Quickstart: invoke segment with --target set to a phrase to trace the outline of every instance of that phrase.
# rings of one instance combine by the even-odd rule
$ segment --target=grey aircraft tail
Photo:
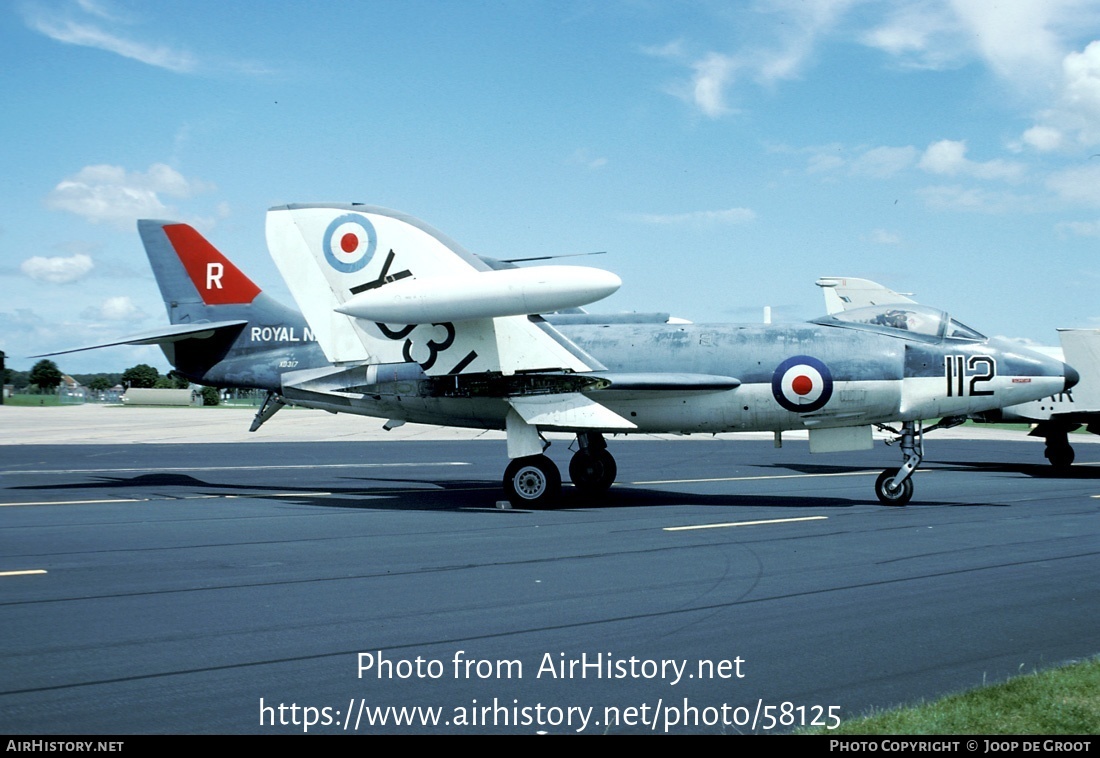
[[[189,224],[143,219],[136,224],[163,298],[171,325],[112,341],[49,354],[53,355],[118,345],[159,345],[176,372],[192,381],[209,386],[280,390],[280,376],[285,370],[327,365],[302,315],[271,298]]]

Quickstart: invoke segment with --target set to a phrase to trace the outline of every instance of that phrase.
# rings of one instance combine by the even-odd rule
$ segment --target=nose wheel
[[[913,494],[914,486],[911,478],[905,478],[899,486],[893,483],[900,469],[887,469],[880,474],[875,483],[875,491],[879,501],[885,505],[896,506],[904,506],[909,502]]]
[[[876,496],[882,504],[892,506],[904,506],[911,500],[915,488],[911,476],[923,459],[923,427],[921,421],[908,421],[903,424],[900,436],[900,444],[903,457],[903,465],[896,469],[887,469],[878,476],[875,485]]]

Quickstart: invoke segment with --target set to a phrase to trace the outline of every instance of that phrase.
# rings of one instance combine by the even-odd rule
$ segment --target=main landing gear
[[[905,506],[913,496],[914,487],[911,476],[923,458],[923,427],[921,421],[906,421],[903,425],[899,436],[903,458],[903,465],[897,469],[887,469],[880,474],[875,483],[875,493],[882,504],[893,506]]]
[[[1075,458],[1074,450],[1069,443],[1067,430],[1063,428],[1048,429],[1045,439],[1046,443],[1044,454],[1051,465],[1056,469],[1062,471],[1069,469]]]
[[[541,454],[513,459],[505,471],[503,483],[508,499],[514,507],[541,508],[550,507],[558,501],[561,488],[561,477],[557,466],[546,456]]]
[[[504,474],[503,485],[509,501],[514,507],[533,508],[548,508],[556,505],[560,497],[562,481],[558,468],[545,454],[518,457],[510,462]],[[614,458],[608,450],[602,434],[591,432],[577,434],[578,449],[569,463],[569,476],[575,487],[584,494],[599,494],[607,491],[613,483],[617,474],[617,468]]]

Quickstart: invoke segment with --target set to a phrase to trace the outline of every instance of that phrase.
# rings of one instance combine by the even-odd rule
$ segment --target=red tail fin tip
[[[191,226],[184,224],[171,224],[163,227],[165,233],[184,266],[196,289],[207,305],[238,304],[251,303],[262,290],[255,284]]]

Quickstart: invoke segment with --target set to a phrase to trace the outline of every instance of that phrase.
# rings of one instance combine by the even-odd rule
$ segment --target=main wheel
[[[559,498],[561,489],[561,476],[556,466],[546,455],[534,455],[515,459],[510,462],[504,475],[503,484],[509,501],[516,507],[537,508],[544,508],[553,506]]]
[[[1069,444],[1059,445],[1048,445],[1045,449],[1045,456],[1053,467],[1060,470],[1067,469],[1071,466],[1075,459],[1075,453],[1073,449]]]
[[[607,491],[615,480],[617,473],[617,466],[613,456],[606,449],[588,452],[582,451],[576,452],[571,459],[569,466],[569,475],[572,482],[578,489],[586,493],[601,493]]]
[[[889,483],[898,473],[899,469],[887,469],[880,474],[875,483],[875,493],[882,504],[893,506],[904,506],[909,502],[913,494],[914,488],[912,478],[907,478],[899,487],[891,488]]]

